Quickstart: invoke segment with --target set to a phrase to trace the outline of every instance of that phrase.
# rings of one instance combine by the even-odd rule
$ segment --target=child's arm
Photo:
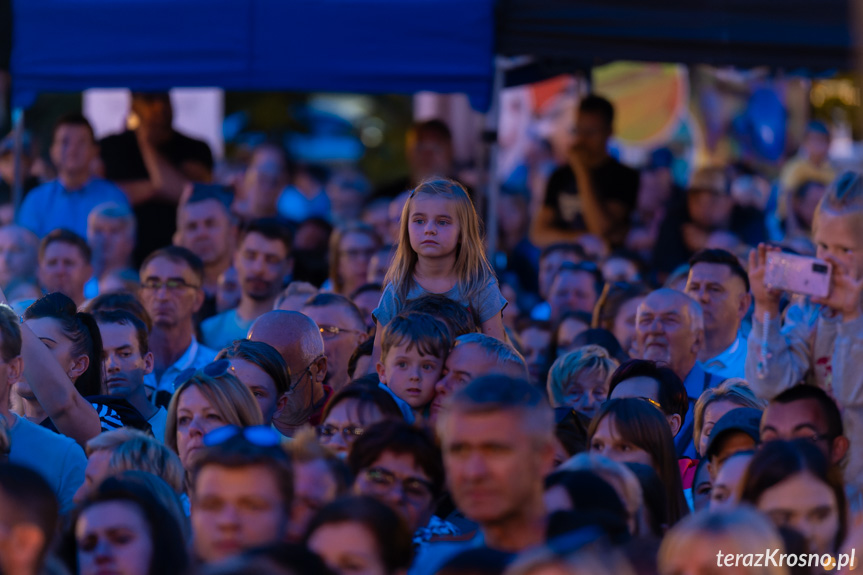
[[[371,360],[369,366],[369,374],[376,373],[377,365],[381,357],[381,340],[382,326],[376,320],[375,323],[376,327]]]
[[[503,324],[501,314],[498,314],[485,321],[481,325],[482,333],[495,338],[501,341],[505,342],[507,341],[506,334]],[[376,344],[377,346],[377,339]]]

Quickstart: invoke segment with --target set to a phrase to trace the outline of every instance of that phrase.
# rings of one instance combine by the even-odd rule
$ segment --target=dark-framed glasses
[[[432,497],[433,489],[432,483],[422,478],[414,477],[399,478],[392,472],[382,467],[373,467],[365,470],[365,477],[368,482],[375,491],[383,493],[391,491],[397,484],[401,485],[402,493],[406,498],[416,501],[424,501]]]
[[[317,437],[322,441],[330,441],[337,435],[341,435],[344,440],[349,443],[353,441],[364,433],[365,430],[362,426],[350,425],[340,428],[331,424],[323,424],[316,427]]]

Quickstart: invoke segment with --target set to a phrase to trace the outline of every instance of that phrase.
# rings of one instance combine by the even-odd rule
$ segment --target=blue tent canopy
[[[97,87],[125,87],[146,92],[175,87],[220,87],[231,90],[319,91],[369,93],[466,92],[476,109],[486,109],[490,102],[494,71],[494,0],[13,0],[13,42],[11,60],[14,105],[26,107],[39,92],[79,91]]]

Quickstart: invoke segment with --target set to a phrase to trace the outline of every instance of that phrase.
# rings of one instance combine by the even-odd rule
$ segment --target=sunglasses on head
[[[227,425],[211,431],[204,436],[203,441],[204,445],[210,447],[222,444],[235,438],[241,437],[247,442],[258,447],[277,447],[281,445],[282,436],[270,427],[266,426],[257,426],[241,427],[234,425]]]
[[[195,368],[188,368],[180,372],[177,376],[174,382],[174,387],[175,391],[180,387],[198,375],[202,375],[211,378],[219,378],[230,372],[235,371],[230,361],[226,359],[221,359],[206,365],[199,369]]]

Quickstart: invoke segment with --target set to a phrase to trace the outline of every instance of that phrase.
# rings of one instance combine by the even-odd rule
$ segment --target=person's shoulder
[[[130,130],[127,130],[122,132],[106,136],[99,141],[100,147],[106,147],[121,146],[133,144],[137,147],[137,140],[134,131]]]
[[[12,427],[10,433],[12,437],[13,448],[16,441],[24,441],[42,446],[48,446],[59,451],[80,450],[80,446],[73,439],[30,421],[18,415],[16,423]]]
[[[616,158],[609,156],[607,161],[600,168],[605,172],[619,178],[624,178],[638,180],[639,176],[639,172],[635,169],[621,162]]]
[[[191,137],[175,130],[172,137],[172,144],[178,149],[182,151],[183,159],[199,161],[211,166],[213,161],[211,148],[205,141]]]
[[[55,179],[40,184],[31,189],[23,199],[25,203],[29,201],[30,203],[43,201],[46,196],[50,195],[53,190],[57,187],[57,180]]]
[[[201,330],[206,331],[215,330],[232,321],[232,316],[236,314],[236,309],[232,309],[221,313],[217,314],[206,319],[201,322]]]

